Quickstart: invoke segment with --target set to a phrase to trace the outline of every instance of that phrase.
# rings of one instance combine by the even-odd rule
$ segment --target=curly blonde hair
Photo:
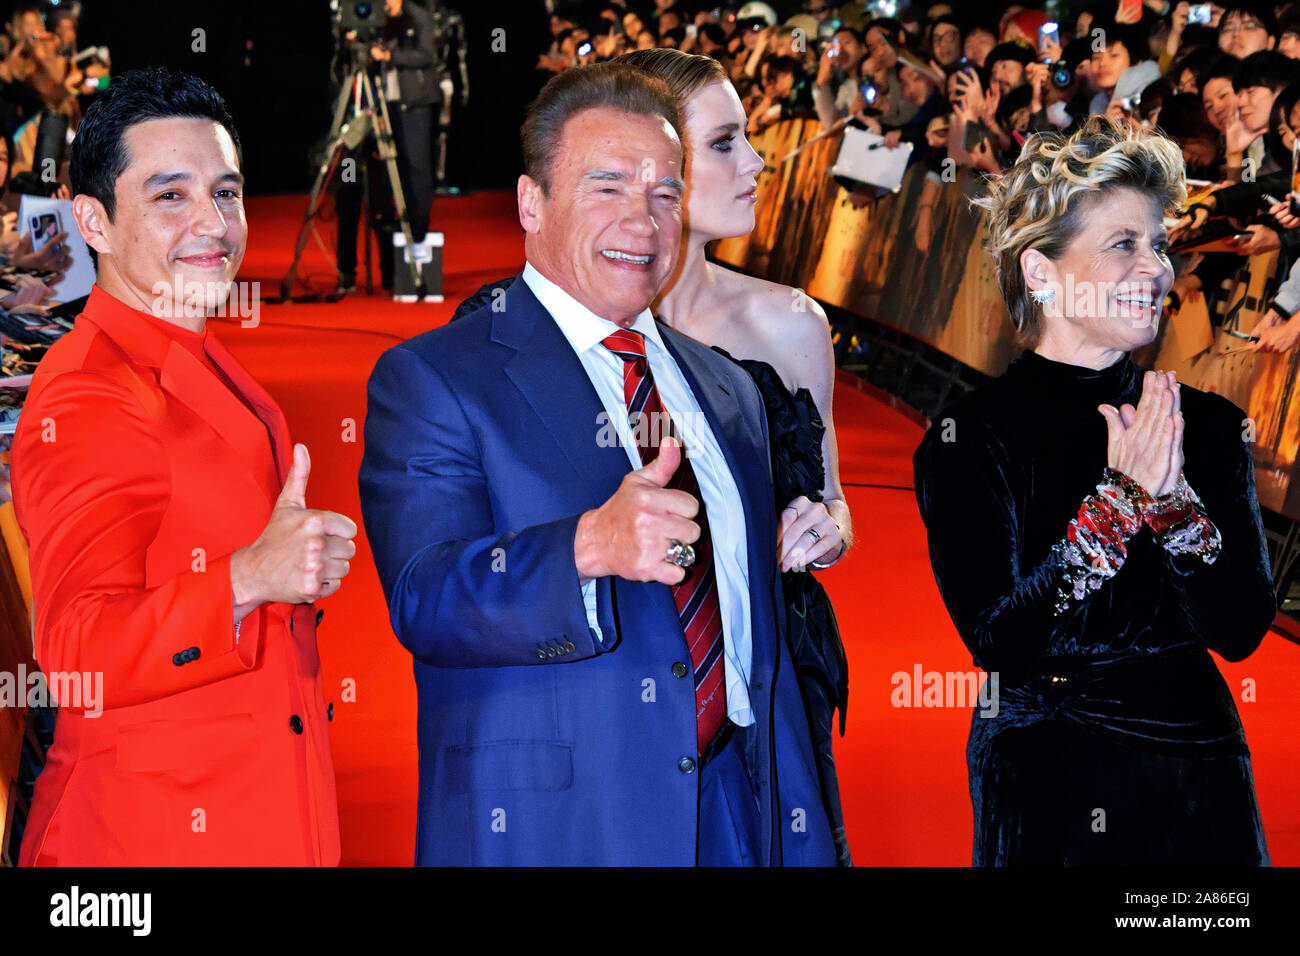
[[[1185,163],[1179,146],[1162,134],[1096,114],[1068,138],[1056,133],[1030,135],[1014,167],[990,181],[988,195],[971,201],[988,211],[988,237],[985,246],[996,264],[998,282],[1014,325],[1018,344],[1033,348],[1042,332],[1042,308],[1032,300],[1019,261],[1023,252],[1033,247],[1052,260],[1060,258],[1081,228],[1089,197],[1095,197],[1114,189],[1128,187],[1156,197],[1167,214],[1179,209],[1186,202]]]

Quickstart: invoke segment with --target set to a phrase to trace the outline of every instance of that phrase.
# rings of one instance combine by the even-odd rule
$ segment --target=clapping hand
[[[1184,423],[1180,405],[1179,385],[1173,372],[1147,371],[1144,376],[1142,393],[1136,408],[1126,403],[1117,409],[1111,405],[1101,405],[1098,410],[1105,417],[1108,428],[1108,466],[1130,477],[1154,497],[1169,493],[1177,483],[1183,467],[1183,445]]]

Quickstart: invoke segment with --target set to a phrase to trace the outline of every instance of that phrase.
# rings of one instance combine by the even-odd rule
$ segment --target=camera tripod
[[[356,150],[373,134],[391,187],[398,222],[406,242],[404,258],[411,272],[413,286],[418,300],[423,299],[425,292],[421,270],[415,254],[415,243],[397,165],[397,151],[392,129],[387,97],[367,68],[369,61],[368,47],[358,43],[353,50],[353,63],[341,86],[328,138],[326,153],[315,180],[297,239],[293,260],[281,284],[281,301],[292,301],[291,294],[312,223],[319,212],[326,188],[333,178],[345,150]],[[366,237],[366,260],[368,269],[370,245]]]

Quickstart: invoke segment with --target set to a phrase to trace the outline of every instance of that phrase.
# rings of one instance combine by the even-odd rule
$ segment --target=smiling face
[[[1206,82],[1202,91],[1202,97],[1207,117],[1216,130],[1223,132],[1235,112],[1237,101],[1231,81],[1222,77],[1213,77]]]
[[[1163,303],[1175,277],[1168,256],[1168,242],[1160,205],[1154,196],[1124,186],[1082,198],[1082,227],[1059,260],[1042,259],[1036,266],[1045,275],[1048,286],[1056,291],[1055,300],[1044,309],[1044,337],[1067,343],[1082,351],[1130,351],[1154,340]],[[1028,265],[1027,275],[1032,281],[1035,265]],[[1041,279],[1030,286],[1040,287]]]
[[[526,231],[525,250],[528,260],[543,274],[595,314],[628,327],[664,287],[675,263],[681,233],[682,171],[681,144],[668,121],[662,117],[634,114],[608,107],[584,108],[567,120],[551,161],[549,196],[544,194],[539,183],[526,175],[520,177],[517,189],[521,223]]]
[[[196,316],[191,290],[202,289],[204,314],[211,314],[225,299],[244,255],[247,233],[239,163],[234,143],[225,128],[211,119],[174,117],[144,121],[129,127],[122,136],[129,162],[115,183],[115,214],[110,222],[100,201],[81,194],[74,199],[74,213],[83,236],[99,256],[97,282],[110,294],[139,310],[167,317]],[[186,301],[173,303],[173,289],[179,285]]]
[[[735,89],[730,83],[712,82],[701,88],[686,102],[687,170],[686,226],[693,240],[724,238],[746,235],[755,227],[756,177],[763,167],[763,162],[744,135],[746,116]]]
[[[1265,86],[1243,87],[1237,94],[1238,106],[1242,122],[1248,131],[1260,132],[1268,128],[1269,116],[1277,93]]]
[[[841,68],[850,75],[857,69],[867,52],[865,46],[859,42],[853,34],[845,31],[835,33],[834,40],[838,49],[837,60]]]

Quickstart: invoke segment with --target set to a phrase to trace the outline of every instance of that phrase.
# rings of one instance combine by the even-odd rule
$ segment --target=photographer
[[[431,12],[410,0],[385,0],[386,22],[381,33],[369,40],[368,58],[379,70],[378,85],[387,98],[397,153],[399,176],[414,241],[421,242],[427,231],[433,195],[432,139],[435,113],[442,100],[436,54],[436,36]],[[356,234],[360,211],[361,187],[359,181],[341,185],[338,194],[338,291],[345,294],[355,287],[356,259]],[[394,210],[386,215],[387,201],[375,206],[375,199],[383,194],[374,187],[386,176],[381,165],[371,167],[371,193],[379,239],[381,277],[384,290],[392,289],[394,262],[392,238],[399,228]],[[366,42],[351,32],[345,39],[350,43]]]
[[[434,106],[441,104],[442,94],[438,84],[439,73],[436,68],[435,33],[432,16],[428,10],[416,3],[403,0],[384,0],[388,18],[381,41],[372,46],[370,53],[372,60],[383,64],[391,108],[392,102],[390,77],[395,73],[399,95],[397,111],[391,112],[404,190],[408,199],[408,212],[413,234],[419,242],[427,231],[432,195],[431,147]]]

